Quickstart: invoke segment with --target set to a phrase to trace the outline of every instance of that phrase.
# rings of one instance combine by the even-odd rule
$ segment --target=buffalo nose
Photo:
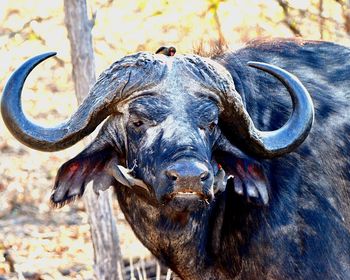
[[[213,189],[214,178],[213,173],[209,166],[202,162],[196,159],[182,158],[168,165],[162,172],[160,184],[161,187],[157,193],[157,197],[162,204],[166,205],[175,211],[181,212],[186,211],[194,211],[206,206],[211,202],[214,196]]]
[[[183,161],[179,161],[167,167],[165,173],[168,178],[175,183],[188,183],[197,184],[201,182],[205,182],[210,176],[210,174],[207,166],[200,162]]]

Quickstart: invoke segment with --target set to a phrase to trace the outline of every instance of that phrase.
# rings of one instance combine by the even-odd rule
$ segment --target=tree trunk
[[[88,185],[84,194],[84,201],[89,216],[89,220],[92,239],[94,249],[95,273],[96,278],[100,280],[107,279],[114,280],[122,280],[123,264],[119,244],[119,239],[115,221],[111,204],[110,192],[106,191],[97,195],[93,192],[91,184]],[[64,0],[65,21],[71,48],[71,56],[76,96],[80,104],[88,93],[90,88],[95,81],[95,69],[91,30],[94,23],[88,20],[86,0]]]

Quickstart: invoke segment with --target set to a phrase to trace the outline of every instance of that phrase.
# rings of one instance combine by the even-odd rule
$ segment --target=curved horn
[[[232,128],[232,124],[235,128],[236,132],[234,136],[239,138],[243,147],[253,155],[265,158],[273,158],[290,152],[297,148],[307,137],[313,124],[314,116],[314,109],[312,100],[308,92],[297,77],[290,73],[278,67],[269,64],[258,62],[248,62],[249,66],[266,72],[277,78],[287,89],[291,97],[293,105],[293,111],[288,121],[280,128],[274,131],[261,131],[257,129],[249,115],[240,100],[240,109],[235,106],[235,112],[231,114],[230,122],[227,120],[224,126],[226,130]],[[239,116],[233,118],[233,114]]]
[[[12,134],[20,141],[31,148],[43,151],[57,151],[68,147],[74,144],[92,132],[96,127],[100,123],[110,114],[105,103],[95,100],[89,96],[85,99],[76,112],[69,120],[64,123],[52,128],[47,128],[36,125],[27,119],[23,112],[21,104],[21,95],[23,86],[26,79],[30,72],[40,63],[50,57],[54,56],[56,52],[51,52],[36,56],[28,60],[19,67],[12,75],[7,83],[3,93],[1,104],[1,110],[2,116],[6,125]]]

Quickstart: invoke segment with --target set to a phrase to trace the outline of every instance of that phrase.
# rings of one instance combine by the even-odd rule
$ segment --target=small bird
[[[176,52],[176,48],[171,46],[172,47],[167,47],[163,46],[159,48],[156,52],[156,54],[162,54],[168,56],[174,56]]]

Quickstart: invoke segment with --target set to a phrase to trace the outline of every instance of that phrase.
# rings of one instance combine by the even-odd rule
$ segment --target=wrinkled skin
[[[213,151],[229,150],[236,156],[236,160],[242,159],[240,163],[236,162],[233,166],[237,169],[230,169],[228,174],[235,174],[236,186],[241,183],[241,189],[237,188],[237,192],[244,196],[244,191],[251,191],[251,196],[246,194],[248,199],[255,199],[258,204],[266,203],[268,199],[265,181],[257,163],[233,148],[223,137],[218,126],[219,109],[216,102],[209,98],[204,98],[203,93],[199,95],[183,94],[179,97],[173,95],[173,87],[169,93],[164,92],[159,96],[147,96],[136,100],[129,105],[129,118],[126,122],[128,159],[129,168],[133,168],[135,177],[142,179],[155,193],[156,199],[162,204],[181,212],[192,210],[210,203],[218,190],[214,185],[214,177],[219,171],[218,163],[213,156]],[[169,176],[168,172],[179,166],[185,169],[178,172],[196,173],[194,163],[208,171],[208,175],[199,182],[178,182]],[[259,190],[254,184],[259,180],[253,180],[249,187],[244,190],[239,178],[249,185],[249,176],[254,176],[254,171],[245,173],[244,162],[250,162],[251,167],[256,169],[257,173],[255,177],[260,176],[262,184]],[[175,192],[186,192],[190,187],[193,192],[203,193],[203,199],[194,196],[190,204],[186,198],[181,204],[181,198],[176,201],[170,197]],[[224,162],[225,156],[221,159],[218,154],[220,159],[219,163]],[[186,92],[186,89],[179,89],[179,92]],[[265,195],[263,201],[260,195]]]
[[[172,93],[163,92],[161,96],[140,98],[131,103],[129,107],[129,119],[126,126],[128,138],[128,161],[129,165],[136,161],[135,176],[142,179],[146,184],[153,186],[158,200],[162,202],[174,191],[184,191],[192,185],[194,189],[198,187],[197,191],[203,193],[210,202],[213,198],[213,167],[211,163],[211,151],[218,137],[216,126],[218,119],[218,107],[213,101],[188,94],[179,98],[174,97]],[[174,175],[177,163],[185,165],[188,160],[196,163],[199,167],[189,164],[182,168],[189,168],[188,172],[193,173],[195,168],[208,171],[208,175],[199,182],[193,182],[189,184],[176,184],[176,178],[170,178],[172,170]],[[161,153],[161,156],[156,156],[155,153]],[[177,170],[181,173],[187,170]],[[178,105],[185,100],[184,104]],[[187,207],[180,205],[177,207]],[[191,202],[190,207],[194,206]],[[178,209],[182,211],[187,209]]]
[[[56,205],[62,205],[83,194],[86,182],[93,179],[95,192],[113,185],[123,212],[138,238],[155,255],[183,279],[340,279],[345,280],[350,278],[350,124],[350,73],[350,49],[329,43],[277,40],[264,42],[256,41],[233,53],[226,53],[213,59],[228,70],[249,114],[260,130],[269,131],[277,129],[287,121],[291,107],[285,87],[273,78],[246,65],[251,60],[277,64],[298,76],[310,93],[315,103],[315,122],[307,140],[292,152],[273,159],[265,159],[251,154],[252,149],[246,149],[242,139],[234,140],[236,132],[221,121],[222,103],[211,90],[198,82],[190,75],[172,75],[171,71],[156,85],[134,98],[120,104],[103,125],[97,138],[80,154],[63,165],[57,175],[52,201]]]

